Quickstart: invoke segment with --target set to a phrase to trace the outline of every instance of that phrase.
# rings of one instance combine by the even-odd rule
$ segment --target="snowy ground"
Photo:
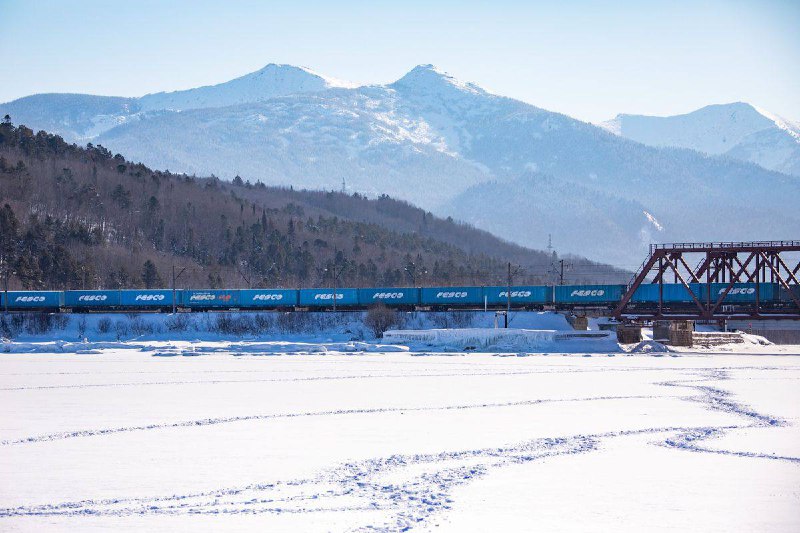
[[[798,531],[800,523],[800,358],[763,346],[759,355],[668,354],[664,356],[601,354],[515,356],[397,353],[276,355],[258,356],[258,350],[194,350],[181,353],[198,357],[157,357],[180,349],[156,346],[132,351],[111,347],[84,354],[0,354],[0,531],[86,530],[213,531],[223,530],[304,531],[396,530],[479,531]]]

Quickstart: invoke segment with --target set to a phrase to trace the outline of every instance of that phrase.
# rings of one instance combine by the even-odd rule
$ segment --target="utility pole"
[[[337,287],[338,275],[340,272],[337,273],[337,263],[336,258],[338,254],[338,251],[335,247],[333,266],[329,269],[325,267],[324,272],[330,272],[332,276],[333,313],[335,313],[337,309]]]
[[[9,301],[8,291],[9,275],[10,274],[8,266],[3,265],[7,267],[4,270],[4,312],[7,316],[8,313]]]
[[[184,267],[176,276],[176,272],[174,264],[172,266],[172,314],[174,315],[176,312],[176,283],[179,277],[183,274],[187,267]]]
[[[507,267],[507,306],[504,323],[504,328],[508,329],[509,318],[511,307],[511,298],[513,281],[513,277],[520,273],[523,269],[518,265],[512,272],[512,266],[510,262],[508,262]]]
[[[507,329],[508,327],[508,319],[511,307],[511,288],[512,282],[511,263],[509,262],[507,266],[508,267],[507,276],[507,308],[505,316],[504,324],[504,328]]]
[[[559,285],[564,285],[564,276],[565,268],[569,269],[572,266],[571,263],[567,262],[566,263],[564,259],[560,259],[559,262],[560,266],[560,270]]]
[[[333,283],[333,312],[335,313],[337,309],[337,285],[338,277],[341,273],[341,271],[337,271],[338,248],[336,246],[334,249],[334,259],[332,267]]]
[[[251,278],[246,275],[245,274],[243,270],[237,265],[236,267],[237,271],[246,283],[248,289],[252,288]],[[243,265],[246,269],[248,263],[244,262],[243,261]]]
[[[403,269],[407,274],[411,276],[412,280],[412,286],[416,287],[416,266],[413,262],[409,262]]]
[[[337,309],[336,310],[337,294],[337,279],[336,264],[337,252],[335,248],[334,262],[333,267],[333,312],[336,313]]]
[[[417,288],[417,277],[418,273],[421,277],[428,272],[425,268],[418,272],[418,264],[414,262],[410,262],[404,267],[404,271],[412,277],[412,283],[413,287]]]

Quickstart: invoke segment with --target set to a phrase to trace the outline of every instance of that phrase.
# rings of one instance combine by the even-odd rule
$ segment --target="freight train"
[[[378,303],[401,309],[428,309],[432,310],[459,309],[506,308],[509,298],[509,288],[502,286],[466,286],[462,287],[435,287],[339,288],[335,290],[326,288],[200,290],[192,289],[25,291],[0,292],[0,308],[16,311],[108,312],[168,311],[174,308],[184,311],[243,310],[290,310],[363,309]],[[510,302],[513,309],[528,309],[615,308],[628,288],[624,285],[566,285],[562,286],[514,286],[510,288]],[[693,308],[696,304],[683,284],[640,285],[629,303],[629,309],[651,309],[661,303],[662,309],[674,311]],[[723,305],[743,308],[756,302],[763,308],[780,308],[790,306],[791,300],[784,287],[776,283],[760,283],[757,290],[755,283],[736,283],[726,296]],[[715,302],[727,287],[726,283],[690,284],[692,291],[701,302]],[[800,298],[799,286],[789,287]]]

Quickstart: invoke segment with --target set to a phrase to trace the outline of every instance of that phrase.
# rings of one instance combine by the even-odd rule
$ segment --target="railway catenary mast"
[[[508,326],[509,315],[511,310],[511,297],[512,283],[511,264],[509,261],[508,266],[507,290],[506,292],[507,300],[507,304],[506,311],[504,319],[504,326],[507,330]]]

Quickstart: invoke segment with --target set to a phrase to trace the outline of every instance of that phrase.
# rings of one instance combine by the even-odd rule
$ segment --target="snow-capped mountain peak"
[[[723,155],[752,162],[773,170],[800,176],[800,126],[779,116],[744,102],[735,102],[726,104],[710,105],[686,114],[664,117],[622,114],[600,125],[612,133],[652,146],[688,148],[713,155]]]
[[[461,81],[449,74],[431,64],[424,64],[415,67],[401,78],[389,86],[392,88],[402,91],[413,92],[419,94],[424,94],[439,93],[457,91],[474,94],[482,95],[487,93],[484,89],[474,84]]]
[[[619,114],[613,119],[599,124],[604,128],[613,133],[648,144],[662,146],[675,146],[695,149],[711,154],[723,154],[751,134],[769,128],[778,127],[796,138],[800,139],[800,125],[782,118],[763,109],[744,102],[732,102],[734,103],[709,105],[686,114],[663,117],[628,114]]]
[[[270,63],[260,70],[221,84],[174,92],[149,94],[140,99],[143,110],[154,110],[161,109],[180,110],[217,107],[262,101],[271,98],[293,94],[321,91],[332,88],[353,88],[354,84],[323,75],[306,68],[291,65]]]
[[[613,119],[600,125],[606,129],[616,134],[655,146],[669,146],[690,148],[711,154],[720,154],[729,150],[747,135],[774,125],[772,121],[759,112],[751,105],[741,102],[725,104],[710,105],[686,114],[664,117],[624,114],[619,114]]]
[[[322,74],[304,66],[297,66],[286,64],[282,64],[270,63],[261,69],[255,72],[241,78],[255,77],[264,78],[274,82],[280,80],[293,81],[297,83],[296,89],[300,92],[304,92],[304,83],[314,80],[318,86],[320,79],[324,88],[355,88],[359,85]],[[292,89],[288,85],[286,89]]]

